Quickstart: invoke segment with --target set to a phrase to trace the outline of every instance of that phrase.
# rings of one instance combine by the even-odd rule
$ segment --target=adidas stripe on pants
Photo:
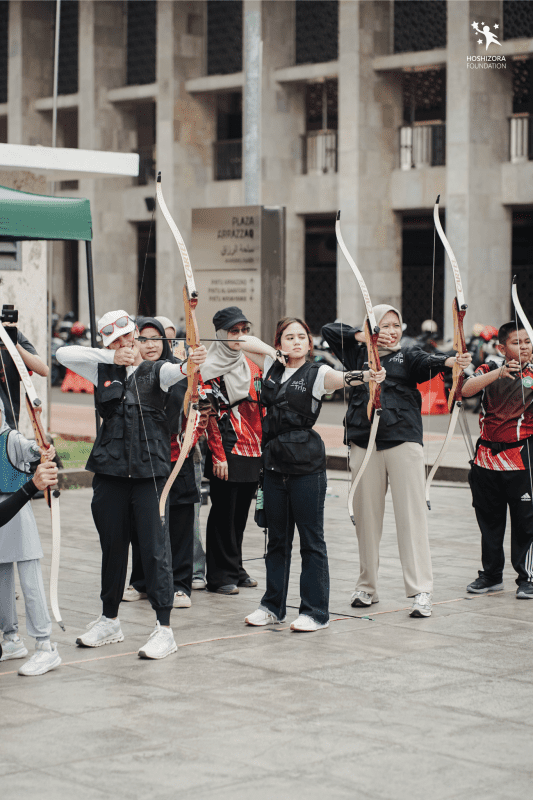
[[[516,583],[533,582],[533,503],[531,497],[531,479],[529,470],[500,472],[483,468],[473,465],[470,477],[474,508],[481,533],[482,562],[484,575],[494,583],[501,583],[505,559],[503,547],[508,506],[511,520],[511,560],[517,575]]]

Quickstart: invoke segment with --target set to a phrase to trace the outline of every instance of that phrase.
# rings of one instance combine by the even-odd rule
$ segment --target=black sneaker
[[[533,599],[533,582],[524,582],[519,585],[516,594],[517,599]]]
[[[477,579],[468,585],[466,589],[469,593],[481,594],[491,592],[499,591],[503,589],[503,582],[495,583],[491,582],[486,576],[480,575]]]

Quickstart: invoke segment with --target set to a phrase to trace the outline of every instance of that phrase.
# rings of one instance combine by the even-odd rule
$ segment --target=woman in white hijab
[[[217,340],[209,348],[206,361],[202,366],[201,373],[207,389],[211,389],[217,413],[217,421],[226,457],[226,462],[217,463],[207,454],[205,475],[210,478],[211,507],[206,528],[206,568],[207,590],[226,595],[239,594],[239,588],[257,587],[257,581],[248,575],[242,564],[242,541],[251,503],[257,489],[261,464],[261,418],[259,399],[261,372],[232,341],[251,331],[251,325],[239,307],[228,307],[216,313],[213,319]]]
[[[401,347],[402,319],[399,309],[382,303],[373,308],[379,329],[378,350],[382,367],[386,369],[387,376],[381,388],[382,411],[377,431],[375,447],[355,492],[353,510],[359,547],[360,573],[351,601],[352,607],[366,607],[378,602],[377,586],[380,542],[382,534],[386,492],[390,481],[396,523],[398,544],[406,594],[414,600],[409,614],[413,617],[431,616],[433,581],[426,510],[421,396],[416,386],[452,366],[456,360],[464,370],[471,361],[471,354],[458,354],[454,357],[427,354],[419,346]],[[369,438],[370,424],[367,416],[368,388],[363,385],[353,388],[345,420],[346,441],[350,446],[350,463],[352,478],[356,476],[365,456]],[[334,322],[321,330],[323,336],[347,369],[364,369],[368,357],[363,330]]]

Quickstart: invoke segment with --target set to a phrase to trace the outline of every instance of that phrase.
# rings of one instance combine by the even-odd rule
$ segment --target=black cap
[[[242,322],[246,322],[250,324],[248,320],[240,308],[234,306],[228,307],[221,310],[216,313],[213,318],[213,323],[216,331],[221,330],[219,329],[229,330],[236,324]]]

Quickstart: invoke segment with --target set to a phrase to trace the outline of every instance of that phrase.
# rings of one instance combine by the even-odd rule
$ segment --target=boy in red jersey
[[[517,599],[533,599],[533,488],[530,458],[533,453],[533,382],[532,343],[526,331],[517,327],[516,322],[508,322],[499,328],[497,349],[506,358],[501,368],[495,364],[482,364],[464,384],[463,395],[469,397],[482,391],[480,422],[481,433],[470,477],[474,508],[481,533],[482,557],[483,570],[479,571],[479,577],[467,586],[467,592],[479,594],[501,590],[504,562],[503,544],[508,506],[511,520],[511,561],[517,573]]]

